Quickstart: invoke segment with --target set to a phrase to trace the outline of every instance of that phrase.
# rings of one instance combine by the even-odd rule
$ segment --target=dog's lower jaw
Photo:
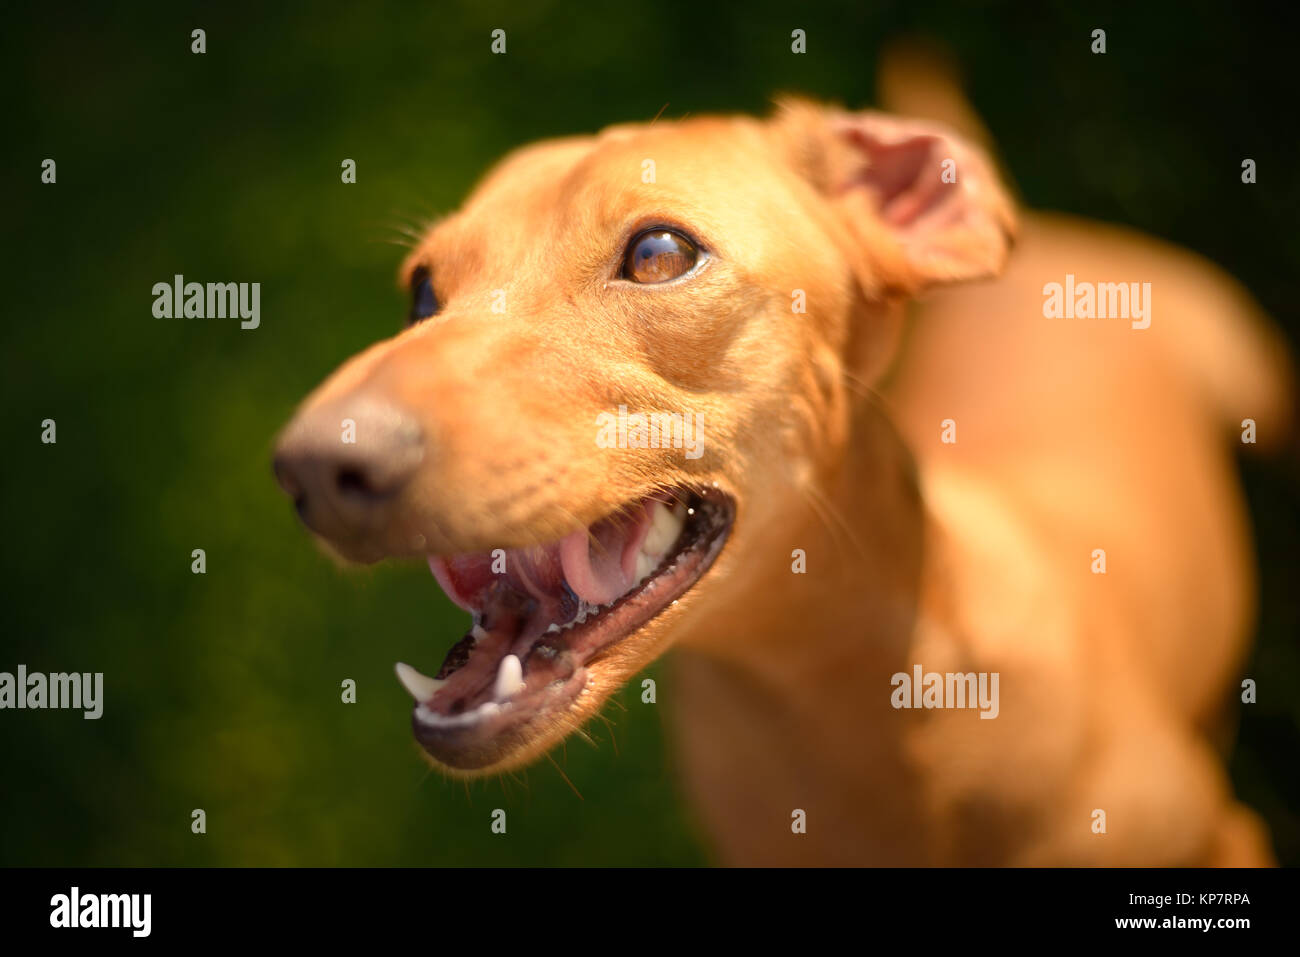
[[[555,544],[504,557],[508,572],[492,573],[478,555],[430,562],[436,577],[454,601],[473,612],[475,625],[452,650],[435,680],[400,665],[398,675],[417,700],[411,723],[417,740],[438,765],[463,775],[494,773],[530,761],[594,715],[607,696],[658,655],[671,640],[678,618],[690,603],[728,541],[736,514],[735,499],[716,484],[644,502],[632,510],[642,518],[629,522],[621,515],[614,528],[600,522]]]
[[[688,593],[632,635],[595,660],[575,669],[572,679],[556,689],[559,706],[540,713],[526,724],[470,748],[447,750],[441,758],[442,746],[421,737],[423,730],[418,713],[412,717],[412,725],[420,754],[432,767],[449,777],[467,779],[498,775],[533,763],[597,716],[604,704],[634,676],[674,644],[680,622],[689,615],[697,597]]]
[[[548,712],[536,721],[496,736],[478,745],[449,751],[446,760],[437,756],[443,743],[432,744],[422,738],[423,727],[417,715],[412,717],[412,727],[418,753],[433,768],[449,778],[470,779],[497,775],[531,764],[593,717],[605,698],[596,691],[598,685],[586,668],[578,668],[565,690],[572,694],[563,706]]]

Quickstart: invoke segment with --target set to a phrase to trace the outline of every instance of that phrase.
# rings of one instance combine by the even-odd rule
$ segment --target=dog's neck
[[[771,658],[789,665],[805,651],[813,659],[826,660],[828,642],[855,651],[864,669],[873,661],[889,665],[908,648],[920,598],[923,548],[935,529],[924,507],[911,454],[877,402],[869,401],[858,407],[843,454],[804,487],[776,491],[781,519],[747,526],[723,569],[725,580],[685,642],[691,647],[738,664]]]
[[[897,799],[909,793],[909,765],[891,702],[891,675],[911,670],[920,623],[936,620],[936,609],[926,609],[927,582],[942,538],[923,505],[912,458],[899,435],[877,405],[869,402],[858,410],[843,457],[823,474],[816,491],[787,492],[786,523],[767,522],[730,544],[739,547],[705,610],[675,656],[675,719],[690,789],[708,814],[730,807],[728,814],[708,822],[727,860],[744,862],[747,846],[765,847],[764,831],[798,808],[817,804],[822,835],[837,833],[826,817],[851,819],[866,807],[875,808],[880,862],[913,859],[923,834],[916,801]],[[791,844],[791,861],[836,861],[836,845],[817,839]],[[806,571],[798,572],[796,549],[806,554]]]

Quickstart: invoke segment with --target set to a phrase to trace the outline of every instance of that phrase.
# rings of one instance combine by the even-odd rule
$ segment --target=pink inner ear
[[[897,142],[886,142],[861,129],[849,129],[847,135],[867,158],[867,165],[854,181],[845,188],[865,186],[876,194],[880,216],[886,223],[897,228],[919,225],[918,220],[939,210],[946,200],[955,198],[953,189],[941,179],[941,157],[937,156],[941,140],[934,135],[919,135]]]
[[[995,275],[1005,261],[1014,229],[1014,210],[985,157],[960,139],[931,124],[869,112],[833,116],[830,130],[846,149],[837,154],[834,174],[840,177],[836,193],[861,192],[877,218],[895,236],[910,267],[910,281],[917,286]],[[956,175],[945,182],[945,163],[951,159]]]

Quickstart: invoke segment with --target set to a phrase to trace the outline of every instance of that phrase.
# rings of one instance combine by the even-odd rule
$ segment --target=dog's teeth
[[[637,553],[636,559],[635,574],[637,583],[643,582],[654,570],[657,565],[657,560],[643,550]]]
[[[641,553],[652,557],[657,561],[675,544],[681,534],[686,516],[684,507],[679,503],[671,508],[657,501],[651,503],[651,526],[641,546]],[[638,574],[640,574],[640,565],[638,561]]]
[[[581,600],[576,614],[568,621],[562,624],[552,623],[546,630],[547,634],[566,632],[596,617],[603,611],[609,608],[620,599],[615,599],[603,605],[593,605]]]
[[[504,710],[503,705],[494,701],[488,701],[471,710],[455,715],[446,715],[431,711],[423,703],[415,708],[415,717],[423,725],[440,728],[451,728],[471,726]]]
[[[428,677],[412,667],[399,661],[395,666],[396,676],[403,686],[413,697],[418,702],[424,702],[430,700],[439,689],[445,684],[445,680],[440,680]]]
[[[500,663],[494,687],[494,698],[498,701],[506,700],[525,687],[525,683],[522,676],[522,665],[519,658],[512,654],[507,654]]]

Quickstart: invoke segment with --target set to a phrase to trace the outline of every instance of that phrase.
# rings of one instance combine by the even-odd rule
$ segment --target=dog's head
[[[280,439],[275,471],[306,524],[346,558],[368,562],[391,556],[426,556],[440,585],[475,621],[432,679],[399,664],[399,676],[416,699],[414,731],[428,753],[451,770],[496,770],[529,761],[591,716],[606,696],[660,653],[707,594],[710,578],[744,568],[745,530],[779,520],[782,502],[838,456],[849,434],[848,376],[870,383],[893,354],[903,299],[933,283],[993,275],[1007,254],[1013,210],[984,156],[940,129],[879,114],[849,114],[796,101],[783,104],[773,119],[705,118],[613,128],[595,136],[522,148],[497,166],[460,211],[432,227],[402,268],[401,279],[413,298],[408,328],[351,359],[308,397]]]

